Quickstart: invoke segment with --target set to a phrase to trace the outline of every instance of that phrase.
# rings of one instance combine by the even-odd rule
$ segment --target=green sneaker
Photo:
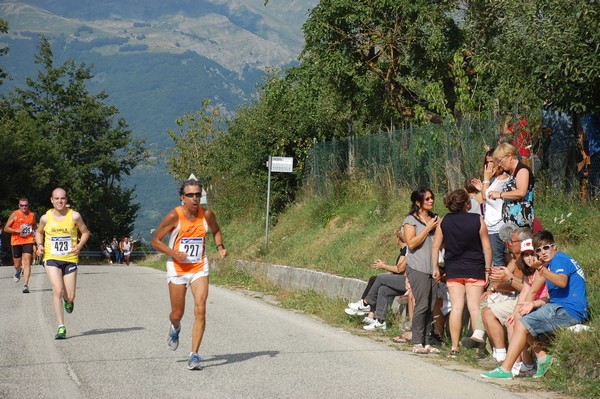
[[[540,378],[547,372],[551,365],[553,361],[553,357],[549,355],[546,355],[546,361],[542,363],[538,362],[537,363],[537,371],[533,376],[533,378]]]
[[[64,326],[59,326],[58,330],[55,336],[55,338],[56,340],[61,339],[66,339],[66,327]]]
[[[497,368],[489,372],[487,372],[480,374],[482,378],[499,379],[513,379],[513,375],[511,371],[504,371],[499,365]]]
[[[64,309],[66,313],[72,313],[74,308],[74,302],[69,302],[63,299],[64,303]]]

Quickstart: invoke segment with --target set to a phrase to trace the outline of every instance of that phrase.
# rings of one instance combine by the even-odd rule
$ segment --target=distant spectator
[[[548,173],[552,187],[556,191],[561,192],[565,190],[565,182],[567,191],[571,191],[576,181],[577,167],[577,136],[572,114],[560,111],[552,108],[552,103],[547,101],[544,105],[544,109],[542,119],[542,129],[546,130],[549,135],[550,139],[547,150],[548,168]]]
[[[473,178],[467,178],[464,185],[464,190],[468,193],[469,197],[469,201],[470,203],[468,211],[470,213],[474,213],[480,216],[483,216],[482,206],[483,202],[479,189],[473,185]]]
[[[113,237],[113,239],[110,245],[112,252],[113,263],[116,264],[120,263],[120,257],[121,259],[120,252],[120,247],[116,237]]]
[[[527,129],[527,121],[520,113],[517,116],[518,121],[516,125],[517,126],[516,141],[515,138],[513,117],[512,115],[508,116],[504,122],[503,129],[503,133],[510,137],[510,143],[517,149],[520,160],[522,162],[529,167],[531,167],[531,137]]]
[[[600,117],[597,115],[588,114],[583,115],[583,116],[580,120],[582,129],[588,144],[588,153],[590,162],[589,167],[588,181],[589,185],[587,192],[588,198],[592,199],[600,193]]]
[[[101,242],[101,246],[100,246],[102,254],[104,255],[105,259],[109,264],[113,264],[113,262],[111,256],[112,250],[110,246],[105,239]]]

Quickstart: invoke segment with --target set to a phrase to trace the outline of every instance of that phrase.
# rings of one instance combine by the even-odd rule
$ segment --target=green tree
[[[382,118],[382,123],[389,123],[390,118],[395,118],[397,124],[420,116],[429,118],[442,112],[439,104],[444,104],[453,113],[454,93],[448,67],[452,62],[453,55],[460,47],[461,39],[460,32],[450,13],[453,2],[441,2],[398,0],[380,0],[368,2],[358,2],[350,0],[328,0],[320,2],[312,11],[304,29],[306,43],[301,61],[318,64],[321,71],[329,77],[337,88],[348,96],[373,100],[379,111],[371,114],[370,118]],[[356,108],[367,105],[361,101]],[[436,98],[440,92],[443,98]]]
[[[600,112],[600,104],[600,4],[596,1],[539,0],[530,2],[512,1],[498,2],[490,0],[470,1],[466,13],[465,31],[480,78],[482,101],[489,103],[497,97],[505,110],[509,110],[515,102],[539,109],[544,99],[552,99],[554,104],[565,110]]]
[[[214,165],[213,161],[216,143],[223,133],[220,126],[222,125],[221,113],[219,109],[211,106],[209,100],[203,99],[201,105],[201,109],[193,113],[187,113],[175,120],[179,131],[167,130],[168,134],[174,142],[174,146],[166,152],[168,169],[178,180],[183,181],[192,173],[205,185],[210,182]]]
[[[8,23],[0,17],[0,34],[6,34],[8,31]],[[3,82],[3,80],[9,77],[7,73],[3,70],[1,66],[0,67],[0,86]],[[0,56],[2,56],[8,53],[8,47],[0,47]]]
[[[58,186],[66,189],[75,209],[80,210],[94,235],[89,245],[97,245],[101,239],[115,235],[127,235],[131,233],[139,205],[134,202],[134,190],[121,186],[122,177],[127,174],[147,156],[142,141],[132,139],[132,133],[123,119],[114,120],[118,113],[116,107],[104,104],[109,95],[103,92],[93,95],[87,92],[86,81],[93,77],[91,69],[83,64],[77,66],[73,60],[67,60],[63,65],[55,66],[51,47],[48,39],[42,36],[35,62],[41,66],[36,80],[28,78],[26,88],[18,88],[9,96],[10,108],[3,113],[2,124],[16,152],[12,155],[18,171],[13,178],[16,182],[15,187],[21,192],[15,194],[28,196],[39,210],[48,208],[51,190]]]

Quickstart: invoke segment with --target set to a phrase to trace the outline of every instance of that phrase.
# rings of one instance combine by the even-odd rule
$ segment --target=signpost
[[[269,221],[270,195],[271,172],[292,173],[293,171],[293,157],[277,157],[269,156],[268,167],[268,184],[267,193],[266,216],[266,229],[265,248],[265,252],[268,248]]]

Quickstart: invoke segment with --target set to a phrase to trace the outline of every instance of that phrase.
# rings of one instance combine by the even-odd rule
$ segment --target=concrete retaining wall
[[[340,297],[355,300],[361,297],[367,284],[366,282],[358,279],[341,277],[313,270],[289,267],[290,266],[273,265],[262,263],[237,260],[236,263],[237,267],[252,272],[259,272],[265,274],[270,281],[286,289],[293,290],[313,290],[331,298],[338,298]]]

